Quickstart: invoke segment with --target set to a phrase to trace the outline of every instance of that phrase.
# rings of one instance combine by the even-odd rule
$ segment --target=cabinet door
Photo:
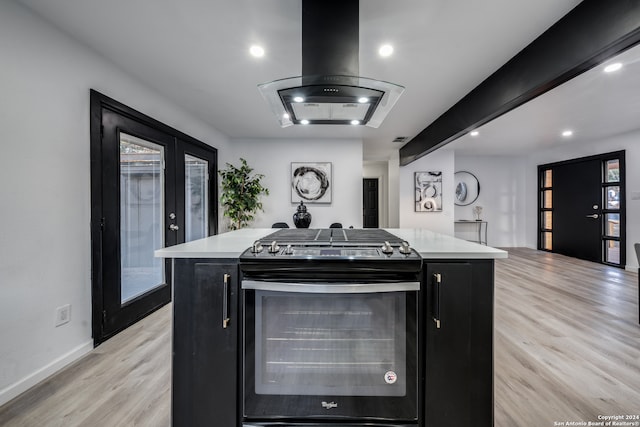
[[[493,426],[493,346],[492,342],[493,314],[493,271],[492,262],[443,262],[428,264],[425,273],[427,318],[427,329],[425,409],[426,425],[442,427],[453,426]]]
[[[176,270],[174,304],[174,349],[172,406],[173,426],[206,426],[215,425],[234,426],[237,422],[237,387],[238,335],[238,263],[209,261],[203,262],[192,261],[183,264],[176,260]]]

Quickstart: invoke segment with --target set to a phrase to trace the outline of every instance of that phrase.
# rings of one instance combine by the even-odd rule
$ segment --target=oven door
[[[384,283],[289,283],[245,280],[242,284],[245,299],[244,346],[244,398],[243,411],[245,420],[299,419],[335,419],[413,421],[418,419],[418,367],[417,292],[421,286],[418,282]]]

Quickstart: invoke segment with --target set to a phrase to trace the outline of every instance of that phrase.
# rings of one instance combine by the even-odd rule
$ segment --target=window
[[[540,249],[552,251],[553,229],[553,174],[552,169],[542,169],[540,175],[540,211],[539,228],[540,236],[538,245]]]
[[[603,230],[602,229],[603,249],[603,261],[610,264],[621,265],[620,249],[621,229],[621,184],[620,159],[615,158],[603,160],[602,206]]]

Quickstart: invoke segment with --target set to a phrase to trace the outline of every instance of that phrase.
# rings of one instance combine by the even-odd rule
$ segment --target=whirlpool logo
[[[322,407],[328,410],[330,409],[337,408],[338,406],[338,404],[334,402],[330,402],[322,401]]]

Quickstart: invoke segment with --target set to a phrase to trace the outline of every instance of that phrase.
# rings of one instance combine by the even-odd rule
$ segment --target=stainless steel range
[[[240,256],[243,319],[242,342],[242,408],[243,426],[285,425],[290,426],[318,426],[327,425],[356,426],[417,425],[420,407],[419,366],[421,344],[418,331],[419,299],[422,265],[422,258],[407,242],[381,229],[282,229],[256,242]]]

